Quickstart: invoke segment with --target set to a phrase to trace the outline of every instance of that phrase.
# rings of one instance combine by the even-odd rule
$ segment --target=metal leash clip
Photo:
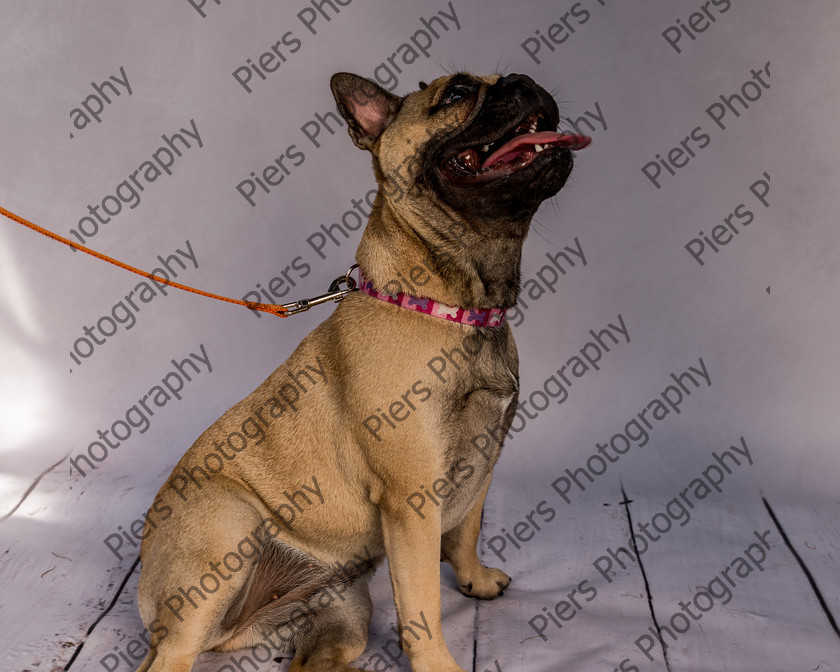
[[[345,275],[338,277],[330,284],[328,293],[308,299],[304,299],[282,305],[286,310],[286,315],[292,315],[307,311],[314,306],[331,301],[336,302],[340,302],[348,293],[358,290],[356,281],[351,274],[354,269],[358,268],[358,264],[354,264],[348,270]],[[342,284],[346,285],[346,288],[341,289]]]

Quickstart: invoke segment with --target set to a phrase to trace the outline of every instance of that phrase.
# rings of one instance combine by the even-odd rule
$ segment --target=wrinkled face
[[[573,163],[573,151],[584,147],[591,141],[585,136],[557,133],[559,114],[553,98],[527,76],[514,74],[479,78],[468,74],[461,73],[439,79],[403,100],[399,113],[382,135],[377,151],[380,166],[386,180],[401,172],[415,178],[420,188],[431,189],[438,198],[457,212],[494,218],[529,218],[544,200],[556,194],[569,176]],[[406,165],[406,157],[412,157],[410,166]]]

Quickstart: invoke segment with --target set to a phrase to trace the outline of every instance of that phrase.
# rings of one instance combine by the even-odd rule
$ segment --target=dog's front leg
[[[399,635],[403,649],[411,664],[413,672],[465,672],[456,662],[449,652],[443,637],[441,622],[440,576],[441,528],[440,509],[430,511],[421,518],[416,512],[405,506],[404,500],[391,500],[381,506],[382,525],[397,613]]]
[[[480,530],[483,505],[490,483],[489,477],[486,484],[472,507],[461,523],[442,536],[442,559],[450,564],[454,569],[459,589],[465,595],[482,599],[493,599],[500,596],[511,580],[509,576],[501,570],[484,566],[479,560],[476,550]]]

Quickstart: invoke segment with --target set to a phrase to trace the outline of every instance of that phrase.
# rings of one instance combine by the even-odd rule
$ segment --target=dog
[[[336,308],[254,392],[223,414],[187,451],[155,498],[155,510],[170,510],[165,521],[143,529],[138,607],[150,635],[150,649],[139,672],[188,672],[201,651],[255,647],[293,651],[292,672],[347,672],[366,647],[372,607],[367,582],[375,569],[387,556],[401,644],[414,672],[464,672],[447,649],[441,625],[440,561],[452,565],[459,590],[468,597],[492,599],[501,595],[512,579],[502,571],[482,565],[476,553],[483,506],[493,469],[518,405],[518,352],[503,312],[515,304],[519,288],[522,246],[537,207],[560,190],[572,170],[574,151],[588,145],[589,137],[555,132],[560,118],[554,99],[528,76],[513,74],[478,77],[464,72],[442,77],[401,98],[359,76],[341,72],[331,78],[331,88],[354,144],[371,153],[379,190],[355,257],[361,272],[358,289],[347,293]]]

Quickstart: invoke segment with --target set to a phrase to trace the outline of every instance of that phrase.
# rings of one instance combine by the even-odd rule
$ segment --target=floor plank
[[[477,670],[502,670],[506,672],[522,670],[595,669],[610,671],[620,666],[623,660],[632,654],[632,636],[647,627],[651,622],[642,579],[637,571],[624,572],[608,581],[592,566],[605,547],[626,538],[627,523],[623,508],[617,505],[605,506],[602,500],[583,496],[571,507],[556,510],[557,515],[543,526],[535,538],[516,552],[511,543],[501,552],[508,559],[501,565],[499,555],[487,550],[487,543],[504,527],[509,533],[536,505],[533,489],[498,489],[485,511],[484,563],[503,567],[513,578],[512,585],[499,600],[479,605]],[[665,672],[661,662],[646,669]],[[490,543],[498,548],[502,545],[497,541]]]
[[[746,670],[837,670],[840,659],[840,640],[831,629],[803,573],[789,551],[760,500],[744,502],[720,501],[698,504],[685,526],[667,524],[666,501],[654,501],[640,494],[629,494],[634,525],[649,523],[652,540],[641,557],[649,582],[654,607],[671,670],[724,672]],[[637,644],[633,662],[649,663],[643,648],[655,658],[663,648],[652,634],[641,629],[632,641]],[[819,520],[801,517],[801,528],[812,528]],[[836,592],[839,586],[836,577],[830,587]]]

